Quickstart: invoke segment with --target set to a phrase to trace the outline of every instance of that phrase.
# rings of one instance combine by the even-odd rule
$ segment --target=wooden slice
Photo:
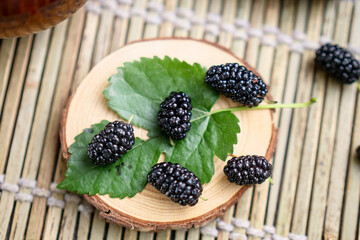
[[[253,70],[249,65],[226,50],[212,43],[187,39],[159,39],[155,40],[148,40],[132,43],[116,51],[101,61],[84,79],[73,96],[64,112],[61,130],[61,140],[64,153],[67,153],[68,146],[74,142],[74,137],[93,124],[105,119],[112,121],[121,118],[107,106],[107,101],[101,92],[108,86],[108,78],[115,73],[117,67],[122,66],[124,62],[138,60],[142,57],[164,57],[165,55],[192,63],[197,62],[206,67],[216,64],[231,62],[238,62]],[[173,202],[148,184],[143,191],[132,198],[119,199],[111,198],[107,195],[83,196],[92,204],[101,211],[100,215],[104,217],[107,221],[142,230],[159,230],[169,228],[189,228],[193,226],[198,226],[220,215],[240,198],[247,187],[242,187],[229,183],[223,173],[224,162],[215,157],[215,174],[210,183],[204,185],[204,190],[202,195],[207,201],[201,200],[193,207],[183,207]],[[276,132],[273,123],[272,112],[268,110],[253,110],[234,113],[240,119],[241,134],[238,134],[238,143],[234,148],[234,155],[257,154],[270,158],[274,152]],[[213,108],[218,109],[238,105],[225,97],[221,97]],[[135,127],[135,136],[147,139],[146,131]]]

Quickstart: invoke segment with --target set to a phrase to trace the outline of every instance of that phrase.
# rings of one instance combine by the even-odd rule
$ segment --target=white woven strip
[[[254,37],[256,37],[261,38],[263,35],[263,31],[261,29],[249,28],[248,31],[249,36]]]
[[[329,38],[325,36],[320,36],[319,43],[322,45],[327,43],[332,42],[332,39]]]
[[[26,193],[17,193],[15,196],[15,200],[19,201],[28,202],[32,202],[33,200],[33,195]]]
[[[273,237],[270,239],[275,240],[290,240],[286,237],[275,234],[271,236]]]
[[[221,25],[221,29],[227,32],[234,34],[235,30],[236,30],[234,25],[230,23],[224,23]]]
[[[358,46],[352,45],[354,44],[349,43],[348,46],[348,50],[353,53],[353,54],[358,55],[360,56],[360,47]]]
[[[307,236],[303,235],[299,235],[291,233],[289,233],[289,239],[294,240],[307,240]]]
[[[295,42],[290,45],[290,50],[294,52],[301,53],[303,53],[304,49],[304,47],[301,43],[297,43]]]
[[[274,226],[272,226],[264,225],[263,227],[263,231],[268,234],[272,234],[271,235],[275,234],[276,230]]]
[[[149,2],[147,6],[149,10],[155,11],[158,12],[162,12],[164,9],[164,5],[156,2],[150,1],[152,2]]]
[[[217,227],[221,230],[223,230],[228,232],[232,232],[234,228],[234,226],[223,221],[224,220],[218,219],[217,220]]]
[[[152,24],[159,25],[164,21],[168,21],[174,24],[177,28],[181,28],[186,30],[190,30],[193,24],[202,25],[204,26],[206,32],[218,37],[221,30],[232,34],[235,39],[247,40],[249,36],[254,37],[261,38],[262,44],[274,47],[280,44],[288,44],[292,52],[303,53],[304,49],[308,49],[312,50],[317,49],[321,44],[334,41],[324,36],[321,36],[318,43],[310,41],[306,39],[306,34],[294,30],[291,36],[280,32],[278,27],[268,25],[264,25],[262,29],[251,28],[249,21],[243,19],[237,18],[234,23],[222,23],[222,15],[209,13],[205,19],[195,15],[192,9],[181,7],[177,9],[176,13],[167,11],[165,11],[165,5],[155,2],[149,2],[147,8],[148,10],[158,12],[159,16],[153,15],[149,15],[146,10],[133,7],[128,11],[120,10],[119,7],[120,4],[132,5],[134,1],[132,0],[90,0],[85,5],[86,9],[90,12],[101,14],[101,10],[104,8],[113,10],[116,16],[123,19],[127,19],[133,16],[140,16],[147,22]],[[360,46],[348,45],[349,51],[357,55],[360,55]],[[276,40],[269,38],[263,38],[264,34],[272,34],[276,36]],[[246,33],[235,28],[246,28]],[[299,41],[296,43],[293,41]]]
[[[78,209],[79,212],[86,213],[92,213],[94,210],[94,208],[90,205],[86,203],[81,203],[83,204],[79,204]]]
[[[272,39],[268,37],[263,37],[261,40],[261,42],[262,44],[270,46],[275,47],[279,44],[278,43],[275,39]]]
[[[250,27],[250,23],[247,21],[243,19],[238,19],[240,18],[236,19],[235,20],[235,25],[238,27],[244,28],[248,28]]]
[[[18,185],[21,187],[29,188],[31,189],[35,188],[37,183],[36,180],[32,180],[26,179],[21,178],[18,182]]]
[[[172,12],[168,11],[165,11],[161,13],[161,17],[166,21],[172,22],[176,22],[177,18],[176,14]]]
[[[269,34],[274,34],[274,35],[279,33],[279,28],[275,27],[276,26],[264,25],[263,29],[264,33]]]
[[[82,199],[81,200],[81,196],[80,198],[79,195],[68,193],[67,192],[64,196],[65,203],[66,202],[72,202],[78,204],[80,203]]]
[[[186,30],[190,30],[191,28],[191,24],[189,20],[185,19],[178,18],[175,23],[175,26],[179,28],[185,29]]]
[[[160,16],[152,15],[147,15],[145,19],[145,21],[151,24],[158,25],[160,25],[162,22],[162,20]]]
[[[101,14],[102,8],[100,5],[95,3],[91,1],[90,1],[86,3],[85,6],[86,10],[93,13],[97,14]]]
[[[5,182],[4,181],[1,185],[1,189],[4,191],[12,192],[13,193],[17,193],[19,190],[19,186],[16,184],[9,183]]]
[[[249,228],[246,229],[246,231],[247,235],[248,235],[259,238],[263,238],[265,236],[265,232],[259,229],[249,227]]]
[[[278,33],[277,35],[277,39],[278,43],[283,43],[289,45],[291,45],[293,42],[293,38],[290,36],[282,33]]]
[[[131,15],[139,16],[143,18],[145,18],[147,15],[146,10],[138,8],[132,8],[131,11]]]
[[[316,43],[308,40],[305,40],[303,43],[303,45],[305,49],[314,50],[318,49],[320,47],[320,43]]]
[[[207,20],[209,23],[220,24],[222,20],[222,19],[221,15],[209,13],[207,16]]]
[[[245,220],[237,218],[233,218],[232,220],[232,224],[238,228],[248,228],[250,226],[250,222],[247,220]]]
[[[56,193],[61,194],[65,194],[66,192],[65,190],[61,189],[57,189],[57,186],[58,184],[54,182],[53,181],[50,185],[50,191]]]
[[[4,174],[0,174],[0,185],[4,182],[5,176]]]
[[[194,15],[191,19],[191,21],[193,24],[200,25],[205,25],[206,21],[202,18],[198,16]]]
[[[234,240],[245,240],[249,239],[247,237],[247,235],[234,232],[232,232],[231,234],[230,232],[229,239]]]
[[[49,197],[47,201],[47,205],[51,207],[55,207],[64,208],[65,206],[65,202],[63,200],[55,198],[56,197]]]
[[[177,10],[178,16],[189,19],[191,19],[194,15],[193,11],[190,9],[189,8],[179,7]]]
[[[206,25],[205,30],[206,32],[211,34],[215,36],[218,36],[220,32],[219,27],[217,25],[213,24],[208,24],[210,25]]]
[[[118,7],[118,3],[114,0],[100,0],[101,4],[103,7],[111,10],[112,9],[116,9]]]
[[[238,30],[234,32],[233,36],[236,40],[237,39],[247,40],[249,37],[247,33],[248,32],[240,31],[242,30]]]
[[[218,231],[217,229],[205,226],[206,227],[201,227],[200,232],[204,235],[210,236],[213,237],[217,237],[219,232]]]
[[[129,5],[133,4],[134,0],[118,0],[119,5],[120,4]]]
[[[292,34],[292,37],[296,40],[300,41],[304,41],[306,38],[306,34],[301,32],[299,32],[295,30],[294,30]]]
[[[43,197],[47,198],[50,197],[50,193],[51,194],[49,190],[41,188],[35,188],[32,190],[32,194],[37,196],[39,197]]]
[[[115,11],[115,15],[120,18],[123,19],[129,19],[131,16],[130,12],[124,11],[120,9],[116,9]]]

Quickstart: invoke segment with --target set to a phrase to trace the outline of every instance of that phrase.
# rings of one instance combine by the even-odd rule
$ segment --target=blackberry
[[[186,168],[180,165],[169,162],[163,162],[157,164],[153,166],[150,172],[147,176],[148,182],[152,185],[158,190],[162,193],[169,197],[171,200],[184,206],[188,205],[193,206],[198,203],[198,199],[202,193],[203,188],[199,179],[194,173],[190,171]]]
[[[158,123],[163,131],[173,139],[180,140],[186,137],[186,133],[191,130],[191,125],[190,121],[192,113],[191,114],[192,106],[190,97],[186,93],[182,92],[171,92],[169,96],[162,102],[160,106],[160,110],[158,114]]]
[[[348,83],[348,84],[352,83],[358,79],[360,75],[360,63],[356,60],[354,56],[345,49],[337,45],[328,43],[323,45],[318,49],[316,51],[315,63],[324,69],[330,74],[336,78],[340,79],[344,83]]]
[[[360,146],[358,146],[356,150],[357,156],[359,160],[360,158]]]
[[[259,105],[262,101],[266,95],[268,91],[265,84],[262,79],[244,66],[241,66],[237,63],[228,63],[224,65],[213,66],[209,68],[206,74],[205,79],[206,83],[227,97],[232,99],[234,102],[238,102],[245,106],[250,107],[254,107]]]
[[[134,137],[133,128],[131,124],[128,124],[121,121],[115,121],[107,124],[104,129],[94,136],[91,141],[88,145],[88,155],[94,164],[99,165],[104,165],[113,163],[129,150],[131,149],[135,142]]]
[[[233,157],[233,158],[229,160],[224,168],[224,172],[230,182],[234,182],[238,185],[243,185],[260,184],[270,177],[272,172],[272,166],[264,157],[260,156],[253,155],[253,156],[248,155],[248,156]]]

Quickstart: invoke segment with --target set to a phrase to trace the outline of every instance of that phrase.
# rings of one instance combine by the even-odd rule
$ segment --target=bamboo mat
[[[1,40],[0,44],[0,189],[0,239],[138,239],[142,240],[155,239],[197,240],[228,239],[360,239],[360,161],[356,159],[355,149],[360,143],[360,96],[355,85],[342,85],[313,66],[314,50],[322,43],[333,41],[348,48],[360,58],[360,1],[310,0],[238,0],[150,0],[92,0],[72,17],[49,30],[24,38]],[[275,121],[279,126],[277,150],[273,160],[274,166],[273,179],[275,184],[271,186],[266,182],[247,191],[235,206],[230,208],[223,217],[200,228],[153,233],[139,232],[104,222],[96,211],[77,195],[57,190],[55,185],[63,179],[66,167],[59,146],[59,124],[61,113],[69,96],[93,66],[111,52],[129,42],[141,39],[172,36],[187,37],[215,42],[231,50],[257,68],[269,85],[272,98],[285,103],[308,101],[313,95],[319,101],[309,109],[275,111]]]

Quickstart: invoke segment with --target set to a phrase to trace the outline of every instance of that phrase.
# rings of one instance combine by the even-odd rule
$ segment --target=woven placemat
[[[360,51],[360,1],[310,0],[301,1],[259,0],[222,1],[218,0],[150,0],[91,0],[72,17],[49,30],[23,38],[2,40],[0,48],[0,195],[0,239],[14,238],[39,239],[163,239],[318,239],[360,239],[359,225],[360,191],[360,164],[355,155],[355,149],[360,143],[360,98],[355,85],[342,85],[313,66],[314,49],[327,42],[334,42],[346,47],[359,58]],[[61,113],[69,96],[93,66],[109,53],[128,42],[147,38],[168,37],[173,36],[195,38],[217,43],[232,50],[235,54],[255,66],[270,86],[270,92],[274,99],[284,102],[306,102],[312,97],[317,97],[317,103],[308,109],[275,111],[275,121],[279,126],[277,150],[274,159],[273,186],[265,183],[247,191],[237,204],[226,212],[224,216],[200,228],[153,233],[139,232],[104,222],[93,208],[77,195],[56,189],[56,185],[63,179],[66,166],[62,159],[58,135]]]

